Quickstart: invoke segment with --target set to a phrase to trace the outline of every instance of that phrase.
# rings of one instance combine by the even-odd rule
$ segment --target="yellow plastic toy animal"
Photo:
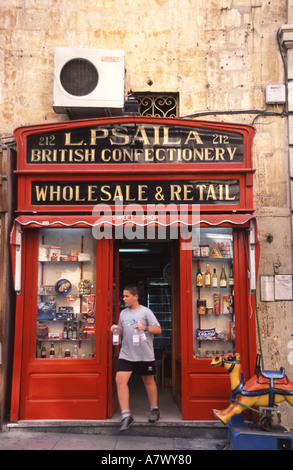
[[[285,370],[282,368],[278,371],[270,371],[262,370],[258,365],[255,375],[246,382],[241,380],[241,367],[240,354],[229,353],[224,355],[219,354],[214,356],[211,363],[212,367],[219,366],[223,366],[230,376],[232,395],[232,403],[226,409],[221,411],[214,409],[212,411],[214,415],[226,425],[234,415],[240,414],[248,407],[272,407],[285,400],[293,406],[293,384],[285,374]]]

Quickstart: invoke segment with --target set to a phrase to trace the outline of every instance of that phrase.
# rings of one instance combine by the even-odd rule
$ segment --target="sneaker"
[[[121,420],[120,428],[119,431],[125,431],[131,427],[133,425],[134,421],[134,420],[131,415],[130,415]]]
[[[159,420],[160,416],[160,412],[158,408],[154,408],[156,409],[151,409],[150,415],[149,418],[149,422],[153,423]]]

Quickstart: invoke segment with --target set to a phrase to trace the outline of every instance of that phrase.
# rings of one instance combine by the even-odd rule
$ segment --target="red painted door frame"
[[[181,325],[182,389],[182,419],[187,420],[214,420],[212,409],[223,409],[228,406],[230,398],[230,382],[229,375],[221,368],[214,369],[210,364],[211,359],[193,359],[193,317],[192,298],[194,286],[194,279],[192,279],[192,255],[191,251],[180,250],[180,280],[181,302]],[[234,261],[235,295],[234,300],[235,304],[236,342],[236,352],[240,353],[245,377],[249,377],[254,370],[256,354],[256,338],[254,304],[250,295],[248,276],[249,271],[246,246],[245,228],[235,228],[234,233]]]
[[[39,243],[38,230],[25,231],[23,248],[24,252],[22,293],[18,300],[16,316],[15,354],[11,414],[11,420],[54,419],[105,419],[107,415],[107,376],[108,346],[108,306],[109,278],[104,274],[109,272],[109,255],[108,240],[104,239],[97,241],[96,272],[96,345],[95,358],[91,359],[60,360],[40,359],[35,359],[36,313],[37,296],[38,261],[37,256]]]
[[[112,335],[110,332],[110,328],[114,320],[114,323],[118,324],[119,314],[119,241],[112,239],[108,241],[108,246],[109,270],[108,275],[109,297],[108,324],[109,333],[108,352],[108,396],[107,417],[111,418],[115,412],[118,406],[118,398],[115,380],[117,360],[119,353],[119,346],[112,346]]]

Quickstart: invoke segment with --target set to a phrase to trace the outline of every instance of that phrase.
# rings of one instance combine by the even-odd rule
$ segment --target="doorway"
[[[129,284],[136,284],[140,292],[139,303],[151,309],[157,318],[162,328],[162,334],[154,337],[154,344],[156,367],[157,371],[155,377],[158,390],[158,399],[162,419],[172,420],[181,419],[180,405],[181,399],[177,391],[181,389],[179,382],[181,373],[177,370],[178,359],[179,354],[177,337],[179,329],[174,327],[178,323],[178,290],[174,289],[175,278],[174,274],[179,272],[177,257],[177,243],[173,241],[133,242],[116,240],[114,263],[113,321],[117,321],[121,310],[125,307],[123,301],[123,289]],[[148,417],[149,407],[146,391],[140,377],[132,375],[129,382],[130,396],[130,407],[136,418],[144,420]],[[120,417],[119,405],[112,418]],[[117,360],[113,360],[114,368]],[[114,380],[112,386],[116,387]],[[115,374],[111,375],[114,379]]]

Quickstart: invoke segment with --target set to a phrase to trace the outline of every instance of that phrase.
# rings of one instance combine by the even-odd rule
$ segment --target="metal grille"
[[[177,93],[171,94],[165,94],[159,93],[155,94],[141,93],[132,93],[139,100],[140,113],[142,116],[146,116],[165,117],[174,118],[179,115],[179,96]]]
[[[63,67],[61,71],[60,78],[61,83],[66,92],[74,96],[83,96],[88,94],[92,92],[96,87],[98,83],[99,79],[98,71],[97,70],[93,63],[88,60],[81,58],[74,58],[66,63]]]

